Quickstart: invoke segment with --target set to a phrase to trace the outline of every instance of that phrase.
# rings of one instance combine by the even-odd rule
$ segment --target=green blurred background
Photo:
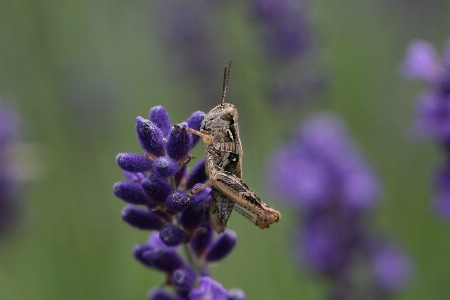
[[[401,0],[327,0],[307,1],[318,68],[327,77],[326,89],[306,104],[278,112],[268,101],[264,88],[271,75],[271,64],[257,40],[258,26],[248,21],[248,1],[225,1],[217,5],[208,28],[219,51],[215,61],[218,71],[213,79],[216,96],[205,102],[201,87],[208,83],[197,82],[186,72],[178,70],[179,60],[160,36],[167,17],[161,1],[132,1],[0,0],[0,94],[6,96],[20,109],[27,132],[27,141],[35,145],[33,157],[39,172],[27,188],[24,224],[16,235],[0,241],[0,299],[145,299],[147,291],[163,281],[163,275],[142,266],[132,258],[132,245],[145,241],[148,233],[135,230],[121,221],[120,212],[124,204],[112,194],[112,185],[123,177],[115,162],[117,152],[140,152],[134,129],[136,115],[147,116],[149,109],[156,105],[165,105],[174,123],[183,121],[195,110],[208,111],[220,101],[223,68],[232,56],[233,62],[227,100],[238,106],[244,155],[244,179],[267,203],[281,210],[284,219],[267,230],[261,230],[237,214],[232,216],[228,227],[238,232],[239,241],[232,255],[212,269],[212,275],[227,288],[238,287],[246,292],[248,299],[294,299],[323,299],[326,292],[323,281],[311,277],[292,262],[291,235],[296,229],[297,215],[270,195],[264,183],[268,155],[289,136],[302,118],[315,111],[332,110],[344,117],[354,138],[368,160],[375,166],[383,186],[382,200],[372,219],[377,230],[388,233],[403,245],[415,263],[415,271],[408,289],[394,299],[449,299],[450,256],[449,227],[430,212],[430,174],[441,159],[440,153],[431,142],[420,143],[410,137],[416,97],[423,86],[400,77],[398,68],[410,40],[417,38],[428,40],[440,50],[450,34],[450,2],[442,0],[415,1]],[[199,145],[193,155],[203,156]]]

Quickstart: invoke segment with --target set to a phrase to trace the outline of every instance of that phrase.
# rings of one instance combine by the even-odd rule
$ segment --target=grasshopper
[[[224,102],[226,94],[231,64],[231,59],[227,68],[225,66],[221,103],[212,109],[206,116],[202,123],[200,131],[178,125],[173,125],[177,128],[185,130],[191,133],[202,137],[205,143],[205,169],[209,178],[209,182],[189,191],[188,198],[207,187],[212,187],[212,199],[210,207],[210,221],[212,226],[217,233],[222,233],[225,229],[233,208],[238,212],[262,229],[267,228],[273,223],[278,222],[281,217],[280,213],[260,200],[256,195],[242,180],[242,158],[243,152],[238,130],[238,113],[236,108],[233,104]]]

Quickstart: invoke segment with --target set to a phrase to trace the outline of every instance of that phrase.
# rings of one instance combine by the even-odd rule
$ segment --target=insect
[[[281,217],[280,213],[260,200],[256,195],[242,180],[242,157],[243,153],[238,128],[238,113],[236,108],[232,103],[224,103],[227,89],[231,62],[230,58],[229,66],[225,67],[221,103],[212,109],[206,116],[201,125],[200,131],[177,125],[173,126],[202,137],[205,143],[205,169],[210,181],[192,190],[188,193],[189,197],[207,187],[212,187],[212,199],[210,209],[210,222],[216,232],[221,233],[225,230],[229,218],[233,209],[248,219],[262,229],[267,228],[273,223],[278,222]]]

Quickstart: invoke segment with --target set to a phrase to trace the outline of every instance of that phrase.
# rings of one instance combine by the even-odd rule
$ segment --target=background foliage
[[[214,74],[216,96],[208,101],[201,100],[202,81],[194,83],[190,74],[177,69],[179,63],[161,36],[165,18],[160,1],[114,1],[0,0],[0,92],[19,108],[24,118],[28,141],[35,144],[32,160],[38,165],[38,174],[27,190],[24,224],[16,235],[2,240],[0,246],[0,299],[144,299],[148,289],[162,282],[162,275],[142,267],[130,256],[133,245],[146,239],[147,233],[134,230],[121,221],[120,212],[124,204],[112,195],[112,184],[123,177],[114,160],[117,152],[140,152],[134,130],[136,115],[146,116],[154,105],[165,105],[174,123],[183,121],[195,110],[208,111],[220,101],[222,73]],[[420,85],[400,78],[398,68],[410,39],[424,38],[441,49],[449,35],[450,2],[438,0],[419,1],[395,0],[362,1],[358,0],[319,0],[308,2],[319,67],[326,76],[326,89],[306,104],[278,112],[268,100],[264,87],[270,73],[266,67],[270,64],[254,37],[259,27],[247,21],[248,6],[246,1],[229,1],[220,5],[211,17],[215,22],[211,29],[220,54],[213,60],[219,70],[233,57],[228,99],[239,108],[241,135],[245,152],[243,179],[268,203],[280,209],[284,219],[269,230],[262,231],[237,214],[232,216],[229,226],[238,233],[239,240],[234,253],[211,272],[226,288],[239,287],[246,292],[248,299],[277,299],[281,292],[288,299],[321,299],[324,284],[293,264],[290,234],[295,231],[296,215],[270,195],[264,185],[265,160],[278,143],[283,143],[304,116],[313,111],[332,110],[344,117],[366,158],[374,164],[384,187],[382,202],[373,217],[375,223],[402,243],[414,261],[415,271],[409,288],[395,299],[450,299],[448,280],[450,273],[449,227],[430,211],[430,173],[440,161],[440,154],[432,143],[421,143],[410,137],[416,96],[421,89]],[[198,158],[203,154],[199,145],[195,153]]]

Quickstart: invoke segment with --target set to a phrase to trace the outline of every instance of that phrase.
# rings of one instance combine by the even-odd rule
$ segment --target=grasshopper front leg
[[[179,129],[184,130],[192,134],[202,137],[205,143],[207,144],[211,144],[212,142],[212,140],[210,136],[201,132],[188,127],[184,127],[177,124],[174,125],[174,127]]]

